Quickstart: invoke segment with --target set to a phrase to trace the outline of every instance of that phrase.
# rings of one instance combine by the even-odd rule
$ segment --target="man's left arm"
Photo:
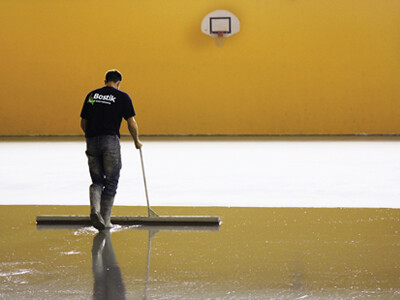
[[[139,137],[138,126],[134,117],[131,117],[127,119],[127,123],[129,131],[134,141],[135,145],[136,148],[139,149],[142,147],[142,143],[140,142]]]

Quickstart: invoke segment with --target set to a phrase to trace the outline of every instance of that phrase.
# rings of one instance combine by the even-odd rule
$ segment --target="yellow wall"
[[[400,1],[396,0],[204,0],[200,1],[172,0],[165,1],[147,0],[96,1],[92,0],[10,0],[0,2],[0,55],[0,135],[39,134],[79,134],[79,115],[84,96],[90,90],[101,86],[105,70],[112,68],[120,69],[124,77],[122,89],[131,94],[138,114],[137,118],[142,134],[342,134],[365,133],[400,133]],[[227,39],[223,48],[216,47],[212,38],[203,34],[200,29],[202,18],[215,9],[226,9],[234,12],[241,22],[241,32]]]

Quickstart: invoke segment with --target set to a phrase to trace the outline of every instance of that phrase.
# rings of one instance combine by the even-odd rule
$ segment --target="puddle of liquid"
[[[209,215],[220,216],[223,222],[219,230],[208,230],[203,227],[194,232],[188,228],[164,228],[118,227],[107,233],[100,234],[91,227],[60,228],[35,226],[36,215],[51,214],[88,214],[88,207],[76,206],[1,206],[0,275],[1,288],[0,299],[86,299],[99,295],[113,295],[111,299],[170,299],[297,299],[346,299],[354,297],[372,297],[390,299],[400,298],[400,211],[392,209],[275,208],[201,208],[159,207],[154,209],[161,215]],[[144,207],[115,207],[114,215],[145,215],[146,211]]]

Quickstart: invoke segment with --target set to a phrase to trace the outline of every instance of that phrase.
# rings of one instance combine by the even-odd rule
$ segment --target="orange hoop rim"
[[[217,34],[215,35],[219,38],[223,38],[225,34],[230,33],[226,31],[214,31],[210,33],[215,34]]]

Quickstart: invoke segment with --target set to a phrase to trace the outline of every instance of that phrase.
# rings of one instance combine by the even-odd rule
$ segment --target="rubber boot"
[[[110,228],[114,225],[111,224],[111,214],[114,200],[114,196],[112,196],[102,195],[101,200],[101,210],[100,208],[101,215],[104,221],[105,227],[106,228]]]
[[[101,215],[101,211],[100,207],[101,201],[102,189],[100,186],[92,184],[90,187],[90,218],[93,226],[100,231],[105,229],[105,224],[103,219]]]

